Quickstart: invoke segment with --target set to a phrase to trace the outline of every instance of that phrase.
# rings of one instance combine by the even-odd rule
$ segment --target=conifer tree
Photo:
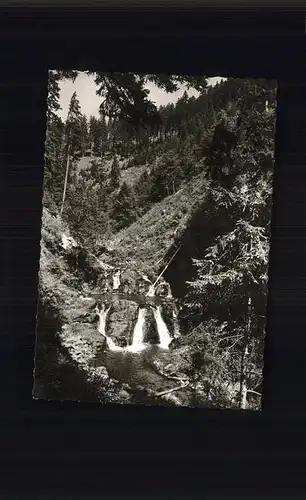
[[[71,97],[68,114],[66,122],[65,132],[66,136],[66,160],[65,177],[62,200],[61,208],[60,213],[62,214],[64,209],[64,205],[65,201],[69,175],[70,162],[76,158],[82,151],[83,140],[82,127],[82,117],[79,102],[75,91]]]
[[[99,155],[104,156],[108,148],[108,128],[105,115],[101,114],[100,117],[100,146]]]
[[[152,167],[150,176],[151,180],[150,200],[153,204],[161,200],[167,196],[166,181],[165,176],[165,172],[162,165],[161,161]]]
[[[112,163],[110,173],[109,179],[109,183],[110,191],[113,191],[119,188],[121,178],[120,169],[117,157],[115,156]]]
[[[60,82],[64,79],[68,79],[74,81],[77,75],[76,71],[49,71],[47,105],[47,116],[45,150],[45,164],[44,187],[44,204],[55,210],[59,208],[61,201],[64,183],[65,173],[65,148],[64,125],[58,114],[61,108],[59,103],[60,91]]]
[[[183,83],[188,88],[193,88],[199,91],[204,91],[207,87],[207,77],[181,76],[167,75],[161,74],[147,75],[131,73],[118,73],[95,72],[89,71],[90,74],[94,74],[96,83],[98,87],[97,93],[103,99],[99,110],[106,115],[113,118],[123,118],[132,125],[135,129],[146,124],[150,124],[153,116],[156,117],[158,114],[155,104],[148,99],[149,92],[146,86],[149,83],[153,83],[167,92],[172,93],[178,90]]]
[[[64,125],[61,119],[56,115],[50,117],[47,123],[45,147],[45,162],[44,185],[44,203],[48,206],[59,207],[61,200],[63,190],[64,178]]]
[[[230,186],[219,181],[213,183],[210,191],[211,205],[215,219],[224,221],[223,230],[206,249],[204,258],[194,260],[197,276],[189,285],[188,299],[190,311],[197,312],[202,321],[206,321],[210,317],[215,317],[221,323],[226,322],[221,338],[216,338],[211,345],[212,351],[221,345],[229,383],[240,385],[240,395],[237,400],[237,405],[245,409],[247,394],[256,392],[256,387],[260,384],[263,349],[265,308],[266,303],[272,180],[273,166],[273,153],[274,119],[264,110],[263,101],[271,90],[265,86],[265,82],[242,82],[240,88],[236,82],[235,90],[240,97],[239,105],[234,112],[240,116],[239,129],[239,140],[232,152],[232,182]],[[233,94],[233,86],[231,81],[229,88],[223,84],[222,104],[229,89]],[[222,161],[227,162],[226,157],[219,156],[219,162],[222,169]],[[230,108],[228,107],[227,120],[231,121]]]
[[[81,154],[83,157],[85,153],[90,147],[90,142],[88,126],[86,115],[82,115],[80,118],[81,139]]]
[[[94,156],[98,156],[99,158],[101,155],[101,149],[103,137],[103,133],[102,124],[101,120],[95,117],[96,116],[91,116],[89,120],[89,129],[90,139],[92,147],[92,152]]]
[[[134,222],[136,218],[135,204],[132,191],[125,181],[123,182],[121,188],[117,192],[114,197],[111,213],[115,226],[116,231],[120,230]]]
[[[55,72],[51,71],[50,73],[49,71],[48,86],[47,109],[47,124],[51,119],[51,118],[55,116],[57,112],[62,108],[59,103],[60,89],[59,82],[60,80],[59,75]]]
[[[48,88],[47,107],[46,139],[45,144],[45,161],[44,184],[44,204],[50,208],[54,208],[59,206],[60,200],[62,193],[64,177],[63,170],[63,155],[64,133],[64,124],[57,114],[61,107],[59,103],[60,88],[59,85],[60,78],[57,72],[49,72]]]
[[[136,203],[137,203],[137,212],[138,216],[142,215],[150,208],[151,204],[150,196],[152,187],[151,184],[151,178],[146,169],[140,176],[134,187]]]
[[[103,165],[96,161],[92,161],[90,170],[88,172],[84,170],[78,173],[75,172],[71,174],[70,187],[67,194],[66,207],[64,214],[63,214],[68,223],[73,234],[81,244],[82,244],[92,252],[97,241],[101,239],[108,229],[108,216],[105,187],[105,174],[103,169]]]
[[[66,137],[66,142],[69,147],[69,153],[72,158],[81,153],[82,153],[83,139],[82,120],[82,116],[81,112],[80,105],[76,92],[74,92],[71,98],[66,123],[66,131],[65,129]]]

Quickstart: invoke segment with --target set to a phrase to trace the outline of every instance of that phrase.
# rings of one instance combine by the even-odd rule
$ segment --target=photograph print
[[[148,74],[63,71],[51,70],[49,74],[46,123],[45,156],[33,398],[55,401],[97,402],[104,404],[152,405],[220,409],[261,410],[264,358],[276,111],[276,81],[262,79]]]

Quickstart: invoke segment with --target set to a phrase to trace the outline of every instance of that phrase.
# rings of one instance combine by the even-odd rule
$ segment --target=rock
[[[155,291],[156,295],[162,296],[165,297],[172,297],[171,289],[169,283],[168,283],[161,277],[155,288]]]
[[[127,300],[113,300],[111,310],[107,320],[107,335],[109,336],[120,345],[125,346],[129,344],[132,340],[132,337],[134,326],[137,320],[138,312],[138,304],[135,302]]]
[[[158,342],[158,334],[152,308],[148,307],[150,308],[146,308],[146,317],[145,315],[146,321],[144,327],[145,331],[144,334],[145,342],[147,342],[151,344],[157,344]]]
[[[121,389],[118,394],[123,403],[127,404],[128,403],[129,403],[131,399],[131,395],[127,390]]]
[[[174,307],[172,302],[167,302],[165,301],[162,305],[162,309],[161,311],[163,319],[171,335],[173,338],[176,331],[175,327],[177,326],[174,321],[173,314],[173,307]]]
[[[121,282],[120,291],[127,294],[137,294],[138,292],[138,285],[139,277],[137,272],[127,269],[126,269],[122,271],[120,279]]]

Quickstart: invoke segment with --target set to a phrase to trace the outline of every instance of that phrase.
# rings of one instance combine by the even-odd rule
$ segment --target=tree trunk
[[[70,157],[70,153],[69,155],[70,150],[70,146],[68,145],[67,151],[67,155],[66,170],[64,186],[62,202],[60,213],[62,216],[63,211],[66,194],[68,178],[69,167]]]
[[[249,337],[251,332],[251,304],[252,306],[251,298],[249,298],[247,308],[248,313],[247,314],[247,330],[244,343],[244,346],[241,358],[241,362],[240,385],[240,400],[239,405],[240,409],[247,409],[247,392],[248,394],[246,379],[246,369],[245,365],[246,359],[249,353],[248,348]]]
[[[240,409],[246,409],[247,407],[247,389],[245,373],[245,367],[244,365],[245,359],[248,353],[247,346],[246,346],[242,355],[241,366],[240,388]]]

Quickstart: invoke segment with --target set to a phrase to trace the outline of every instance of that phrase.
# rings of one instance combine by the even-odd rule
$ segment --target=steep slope
[[[98,332],[96,326],[96,316],[94,312],[95,299],[88,297],[90,286],[79,276],[74,267],[74,256],[76,247],[72,240],[69,245],[69,232],[67,227],[59,217],[52,216],[45,208],[43,212],[41,239],[41,250],[39,280],[39,295],[37,319],[37,342],[35,366],[35,378],[34,397],[66,399],[69,393],[69,399],[110,402],[115,401],[120,401],[120,397],[114,391],[115,384],[109,380],[106,370],[102,367],[96,369],[90,368],[90,361],[95,355],[97,349],[103,345],[104,340]]]
[[[236,397],[237,387],[224,387],[223,372],[215,358],[206,354],[205,341],[199,352],[199,343],[203,342],[196,331],[187,336],[179,334],[179,326],[175,326],[177,319],[176,300],[172,298],[153,303],[158,297],[146,298],[146,284],[142,281],[145,273],[153,281],[182,243],[190,258],[194,248],[188,249],[185,240],[193,225],[201,232],[209,185],[204,173],[188,183],[177,193],[157,204],[143,217],[109,241],[107,250],[98,257],[87,253],[69,238],[69,230],[62,221],[44,210],[42,227],[37,342],[34,397],[53,399],[126,403],[168,404],[211,407],[215,402],[216,394],[223,393],[218,406],[229,407],[231,398]],[[148,343],[140,353],[130,349],[132,334],[136,324],[137,314],[141,307],[146,307],[149,312],[144,331]],[[156,344],[156,325],[152,312],[159,303],[161,307],[162,318],[173,339],[167,351]],[[107,337],[100,333],[96,308],[101,305],[110,311],[105,325]],[[113,290],[116,268],[120,269],[127,288],[122,294]],[[195,378],[195,354],[197,363],[201,366],[201,385]],[[211,389],[211,383],[206,387],[203,381],[210,380],[213,373],[216,386],[215,393]],[[115,349],[106,349],[107,339],[115,343]],[[111,292],[102,291],[108,281]],[[175,265],[170,275],[178,275]]]
[[[120,167],[121,178],[122,182],[126,182],[130,186],[136,183],[139,178],[145,171],[149,171],[148,165],[143,165],[137,166],[127,167],[128,160],[124,160],[118,159],[119,169]],[[85,171],[89,171],[92,161],[101,162],[105,173],[109,174],[113,160],[113,158],[109,159],[105,158],[106,159],[101,160],[101,158],[94,156],[89,157],[81,157],[75,164],[75,172],[79,174],[80,173]]]
[[[203,202],[208,191],[209,182],[204,172],[183,186],[179,191],[156,204],[144,215],[134,223],[117,234],[107,242],[105,250],[101,252],[100,259],[109,264],[131,268],[136,268],[154,278],[169,255],[171,258],[171,251],[176,249],[181,235],[185,230],[191,217]]]
[[[134,316],[138,306],[133,296],[128,299],[117,298],[115,294],[103,304],[111,304],[112,314],[107,323],[107,334],[117,341],[117,349],[109,351],[105,347],[107,342],[99,330],[96,306],[102,299],[100,287],[94,284],[93,275],[97,278],[109,269],[92,256],[84,257],[84,253],[70,237],[67,226],[57,217],[44,210],[42,227],[37,337],[34,397],[38,398],[125,403],[142,402],[161,404],[181,404],[188,403],[190,396],[187,389],[176,390],[176,396],[172,395],[172,390],[178,386],[178,381],[163,373],[163,366],[169,364],[170,358],[175,359],[171,353],[151,343],[140,353],[121,347],[118,341],[119,330],[122,329],[122,343],[129,344],[128,333],[133,325],[129,318],[131,309]],[[82,259],[75,259],[76,254],[79,258],[83,255]]]

